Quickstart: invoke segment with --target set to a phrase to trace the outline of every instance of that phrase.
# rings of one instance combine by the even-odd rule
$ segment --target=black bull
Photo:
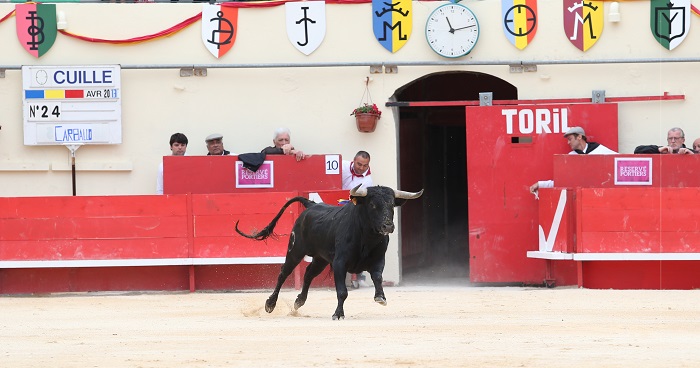
[[[314,258],[305,271],[302,289],[294,304],[295,311],[305,304],[311,282],[317,276],[330,264],[333,272],[338,302],[333,319],[344,319],[343,304],[348,295],[345,279],[346,272],[357,273],[368,270],[375,288],[374,301],[386,306],[386,300],[382,285],[386,251],[388,246],[389,234],[394,231],[394,207],[403,205],[407,200],[420,197],[424,191],[414,193],[395,190],[380,186],[359,189],[359,185],[350,191],[352,203],[339,207],[311,201],[303,197],[295,197],[286,202],[270,223],[262,230],[253,234],[246,234],[240,231],[236,221],[236,231],[247,238],[263,240],[272,235],[277,222],[288,206],[298,201],[306,208],[298,217],[291,232],[285,262],[282,266],[275,289],[266,302],[265,309],[269,314],[275,308],[280,290],[284,282],[306,255]]]

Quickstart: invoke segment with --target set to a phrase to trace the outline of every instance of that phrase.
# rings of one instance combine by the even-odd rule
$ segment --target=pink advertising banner
[[[235,166],[236,174],[236,188],[274,188],[274,161],[266,161],[254,172],[244,167],[242,161],[237,161]]]
[[[615,158],[615,185],[652,185],[652,158]]]

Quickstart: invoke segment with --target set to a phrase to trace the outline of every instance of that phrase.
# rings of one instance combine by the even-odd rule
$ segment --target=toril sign
[[[560,133],[565,132],[568,128],[568,108],[558,108],[516,109],[511,108],[502,110],[502,115],[505,116],[506,130],[507,134],[513,134],[515,129],[517,129],[516,133],[525,134]]]

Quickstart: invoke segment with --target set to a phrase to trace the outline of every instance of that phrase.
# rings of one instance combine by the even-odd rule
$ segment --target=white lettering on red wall
[[[507,134],[526,134],[561,133],[568,130],[568,109],[564,108],[545,108],[529,109],[525,108],[523,109],[502,109],[502,115],[505,116],[506,130]]]

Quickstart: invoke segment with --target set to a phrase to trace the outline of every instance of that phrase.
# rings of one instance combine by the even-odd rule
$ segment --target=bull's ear
[[[401,206],[407,202],[409,200],[405,199],[395,198],[395,202],[394,206],[397,207]]]
[[[359,196],[351,196],[352,200],[354,204],[364,204],[365,200],[365,197]]]

